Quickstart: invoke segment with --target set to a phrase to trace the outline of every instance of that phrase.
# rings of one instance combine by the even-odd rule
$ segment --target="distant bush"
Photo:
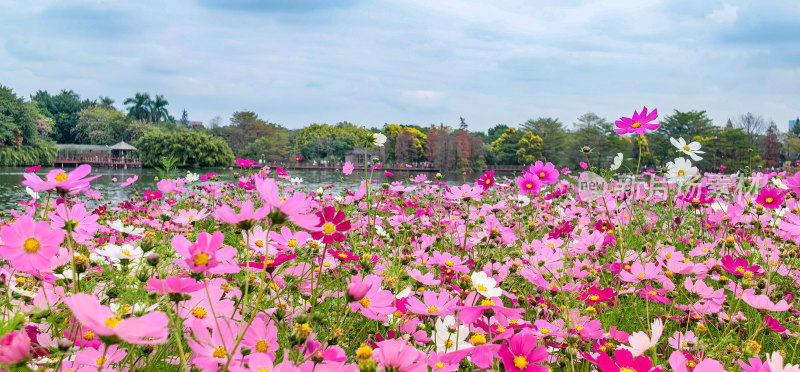
[[[41,143],[35,143],[32,145],[23,145],[18,148],[5,146],[0,148],[0,166],[15,166],[40,165],[46,165],[53,164],[57,156],[58,150],[54,143],[46,141],[41,141]]]
[[[234,159],[233,152],[223,139],[212,135],[193,131],[187,132],[164,133],[159,131],[146,134],[135,143],[143,166],[148,167],[161,166],[161,157],[173,157],[178,160],[176,165],[180,167],[202,167],[225,166],[231,165]]]

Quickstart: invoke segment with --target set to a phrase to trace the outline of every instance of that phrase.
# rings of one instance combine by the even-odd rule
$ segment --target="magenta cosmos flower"
[[[26,359],[30,353],[31,349],[30,341],[27,335],[23,332],[13,331],[0,338],[0,364],[9,365],[20,362]]]
[[[491,170],[487,171],[476,180],[476,184],[478,185],[485,190],[490,188],[495,185],[495,180],[494,175],[495,171],[494,170]]]
[[[316,213],[320,221],[318,225],[323,230],[312,232],[311,235],[314,240],[320,240],[325,244],[330,244],[336,242],[341,242],[346,239],[345,235],[340,232],[349,231],[351,227],[351,223],[349,220],[345,220],[346,214],[342,211],[336,211],[335,207],[327,206],[321,211]]]
[[[663,371],[659,368],[654,368],[651,360],[645,356],[640,356],[634,359],[632,354],[629,350],[619,349],[615,353],[613,361],[606,353],[601,353],[597,359],[597,364],[602,372],[658,372]]]
[[[541,161],[537,161],[536,163],[531,165],[528,172],[539,178],[541,182],[549,184],[554,184],[558,182],[559,172],[552,163],[549,162],[545,164]]]
[[[29,215],[24,215],[11,225],[3,227],[0,233],[3,243],[0,247],[0,256],[9,261],[13,267],[19,270],[31,273],[49,270],[51,266],[51,259],[56,255],[65,236],[65,232],[60,229],[52,229],[47,222],[42,221],[36,222]]]
[[[169,320],[165,313],[157,311],[149,313],[141,317],[133,317],[122,319],[111,311],[108,307],[101,305],[97,297],[87,294],[80,293],[68,297],[64,301],[81,324],[89,328],[96,334],[104,336],[115,336],[122,340],[130,343],[143,345],[160,344],[166,342],[169,336],[168,324]]]
[[[550,367],[534,364],[546,362],[548,354],[545,346],[537,346],[538,338],[530,332],[526,330],[511,337],[506,346],[505,344],[498,350],[498,355],[502,361],[507,371],[518,372],[547,372]]]
[[[756,202],[764,207],[764,208],[775,209],[779,208],[782,205],[786,192],[774,187],[764,187],[760,192],[757,198],[756,197]]]
[[[536,193],[540,190],[542,181],[541,183],[540,179],[535,174],[528,172],[521,176],[516,179],[516,183],[519,188],[519,193],[522,194]]]
[[[186,258],[183,262],[189,270],[196,272],[206,272],[216,267],[219,263],[218,252],[223,245],[224,239],[224,234],[216,230],[213,235],[206,232],[199,233],[195,243],[192,243],[184,237],[177,234],[173,236],[172,244],[178,254]]]
[[[636,110],[631,118],[623,117],[616,121],[615,124],[617,128],[615,132],[621,135],[629,133],[643,134],[649,130],[655,130],[659,128],[661,124],[651,122],[657,118],[657,109],[655,109],[649,113],[646,107],[643,107],[642,112],[637,114]]]
[[[761,267],[757,265],[751,266],[746,258],[739,257],[734,259],[731,255],[727,255],[720,260],[720,262],[724,270],[737,276],[741,276],[756,277],[765,275],[761,271]]]
[[[37,176],[31,173],[24,174],[25,180],[21,183],[37,192],[54,190],[61,194],[74,194],[89,188],[90,182],[101,175],[87,177],[91,170],[91,165],[83,164],[72,171],[68,173],[61,169],[54,169],[47,173],[44,180]]]

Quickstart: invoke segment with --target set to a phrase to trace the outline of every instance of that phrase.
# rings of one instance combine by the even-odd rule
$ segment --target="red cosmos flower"
[[[488,170],[490,171],[487,171],[476,180],[476,184],[483,188],[485,190],[491,188],[495,183],[494,172],[496,171],[492,170]]]
[[[318,226],[322,228],[322,230],[311,233],[313,239],[320,240],[325,244],[330,244],[336,242],[342,242],[347,238],[341,232],[347,231],[351,229],[351,223],[349,220],[345,220],[345,213],[341,211],[336,211],[335,207],[327,206],[321,211],[316,213],[320,220],[320,224]]]
[[[331,249],[327,251],[335,258],[339,260],[344,262],[355,261],[359,260],[361,258],[359,256],[350,252]]]
[[[276,168],[276,172],[279,176],[283,176],[287,175],[287,174],[286,170],[282,167],[278,167]],[[302,160],[302,159],[303,158],[299,159]]]
[[[612,288],[608,288],[600,289],[596,287],[590,287],[586,292],[581,294],[580,298],[578,299],[587,303],[587,305],[593,305],[606,302],[613,302],[617,294]]]
[[[303,160],[303,158],[299,156],[297,156],[296,155],[295,160],[299,162]]]
[[[780,207],[783,202],[786,191],[783,191],[777,188],[770,187],[766,187],[761,189],[760,193],[756,199],[756,202],[766,208],[772,209],[776,209]]]
[[[750,266],[748,260],[744,258],[734,258],[730,255],[726,255],[728,256],[723,257],[720,262],[726,271],[737,276],[751,276],[755,277],[765,275],[761,272],[761,267],[757,265],[753,266]]]
[[[390,178],[394,176],[394,174],[392,172],[386,171],[385,170],[384,175],[388,178]]]

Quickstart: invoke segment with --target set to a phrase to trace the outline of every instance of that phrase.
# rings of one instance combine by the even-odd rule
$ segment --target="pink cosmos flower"
[[[387,371],[390,370],[401,372],[428,372],[425,354],[414,347],[409,345],[404,339],[391,339],[383,341],[377,343],[378,348],[373,351],[373,357],[378,364],[384,367]]]
[[[482,186],[478,187],[474,187],[469,184],[465,184],[460,186],[455,186],[449,189],[445,194],[446,197],[451,200],[465,200],[474,199],[480,196],[480,195],[483,190]]]
[[[545,164],[541,161],[537,161],[536,163],[531,165],[528,172],[539,178],[542,183],[553,184],[557,183],[559,176],[559,172],[552,163],[549,162]]]
[[[620,277],[623,281],[628,282],[633,282],[638,283],[644,280],[654,279],[661,271],[661,269],[653,263],[649,262],[643,265],[639,262],[634,262],[631,266],[630,272],[626,271],[620,271]]]
[[[78,244],[88,244],[93,240],[96,233],[101,227],[96,221],[100,218],[97,214],[88,212],[83,203],[77,203],[70,206],[62,202],[53,212],[49,214],[52,226],[58,227],[65,231],[69,231],[68,224],[72,229],[72,236]]]
[[[89,188],[91,181],[101,176],[98,175],[87,177],[91,170],[91,165],[83,164],[78,167],[74,170],[68,173],[61,169],[54,169],[47,173],[44,180],[33,174],[29,173],[24,174],[25,180],[21,183],[38,192],[53,190],[60,194],[74,194]]]
[[[616,121],[615,124],[617,126],[616,133],[621,135],[629,133],[644,134],[649,130],[655,130],[659,128],[661,124],[651,122],[657,118],[657,109],[655,109],[649,113],[646,107],[643,107],[641,114],[634,111],[632,118],[623,117]]]
[[[141,317],[133,317],[122,319],[113,313],[108,307],[101,305],[99,299],[92,295],[80,293],[68,297],[64,301],[81,324],[89,328],[96,334],[104,336],[115,336],[126,342],[142,345],[160,344],[166,342],[169,336],[168,324],[169,320],[166,314],[162,312],[151,312]]]
[[[98,200],[102,199],[103,195],[99,191],[91,189],[87,189],[84,193],[84,196],[91,199]]]
[[[285,198],[281,196],[278,186],[275,180],[271,178],[267,178],[261,179],[256,176],[255,185],[258,193],[267,204],[281,212],[286,219],[303,229],[308,230],[313,230],[319,226],[319,219],[315,214],[307,213],[308,205],[307,198],[301,193],[296,193]],[[284,222],[279,220],[275,220],[271,222],[278,224]]]
[[[243,230],[248,230],[252,228],[256,222],[265,218],[270,210],[270,206],[264,206],[255,210],[252,201],[246,201],[241,204],[240,212],[236,213],[228,204],[224,204],[213,213],[214,217],[222,221],[235,225]]]
[[[157,189],[164,194],[168,194],[171,193],[176,190],[177,186],[174,180],[168,179],[161,179],[157,184]]]
[[[769,365],[756,356],[748,359],[748,363],[746,363],[742,360],[739,360],[738,363],[741,367],[741,372],[758,372],[771,371]]]
[[[416,297],[409,297],[406,306],[408,310],[416,314],[431,316],[441,316],[453,314],[453,309],[458,301],[457,297],[452,297],[446,292],[438,293],[428,290],[423,293],[423,301],[421,301]]]
[[[764,319],[764,324],[770,329],[775,332],[781,333],[787,330],[787,328],[781,325],[780,321],[768,315],[766,315]]]
[[[323,229],[320,231],[311,232],[312,239],[320,240],[325,244],[330,244],[336,242],[341,242],[346,239],[345,235],[340,232],[349,231],[351,227],[351,223],[349,220],[345,220],[346,216],[343,211],[336,211],[336,208],[332,206],[327,206],[321,211],[316,213],[319,219],[318,225]]]
[[[24,215],[12,224],[4,227],[0,231],[3,243],[0,247],[0,256],[7,260],[18,270],[32,273],[49,270],[51,266],[51,258],[56,255],[65,236],[65,232],[60,229],[52,229],[48,223],[43,221],[36,222],[29,215]]]
[[[359,312],[366,317],[371,319],[384,321],[388,319],[385,315],[391,314],[396,310],[393,305],[395,298],[393,294],[387,290],[382,290],[381,285],[382,279],[376,275],[368,275],[362,279],[360,274],[350,278],[348,288],[348,293],[350,297],[350,307],[353,312]]]
[[[99,370],[99,368],[103,368],[103,370],[114,370],[111,365],[119,362],[123,360],[127,354],[127,351],[118,347],[118,345],[109,345],[106,350],[102,347],[96,349],[94,348],[86,348],[76,353],[74,363],[77,365],[86,366],[90,368],[76,368],[74,369],[80,371],[87,370]]]
[[[524,195],[525,194],[533,194],[538,193],[541,187],[541,182],[539,178],[534,174],[529,172],[521,176],[516,178],[516,183],[519,188],[519,193]]]
[[[348,161],[348,162],[345,163],[342,170],[345,175],[351,175],[354,170],[354,167],[352,163]]]
[[[223,365],[227,363],[229,355],[233,355],[231,365],[240,365],[244,362],[241,353],[241,345],[235,350],[231,350],[236,343],[237,336],[239,335],[239,325],[227,319],[218,319],[219,326],[208,326],[201,321],[196,319],[190,322],[191,333],[197,341],[191,338],[187,340],[189,347],[193,352],[191,362],[202,370],[209,371],[216,371],[221,364]]]
[[[248,346],[255,355],[266,355],[274,359],[275,353],[279,348],[278,339],[278,330],[274,322],[264,315],[259,313],[252,322],[246,333],[244,335],[242,341],[245,346]]]
[[[11,365],[22,361],[26,359],[30,353],[31,349],[30,339],[25,333],[17,331],[12,331],[0,338],[0,364],[7,365]]]
[[[138,180],[138,176],[136,175],[135,175],[132,177],[127,178],[125,182],[123,182],[120,186],[124,188],[132,184]]]
[[[538,338],[529,331],[525,330],[520,333],[516,334],[509,339],[507,344],[503,344],[499,350],[498,355],[504,364],[506,371],[519,372],[547,372],[549,367],[542,365],[537,365],[536,363],[546,362],[548,355],[547,350],[545,346],[537,346]]]
[[[442,253],[438,251],[434,251],[430,262],[433,264],[442,266],[442,268],[445,272],[449,272],[453,271],[456,272],[465,273],[469,272],[469,268],[465,265],[463,261],[460,257],[452,255],[448,252]]]
[[[181,210],[178,212],[178,216],[172,219],[173,222],[180,224],[187,224],[205,219],[209,214],[206,208],[202,208],[199,212],[197,209]]]
[[[177,293],[188,293],[196,291],[203,288],[203,283],[198,282],[194,279],[186,277],[176,276],[169,276],[162,280],[154,278],[148,280],[145,289],[158,293],[166,295]]]
[[[676,372],[689,372],[687,365],[687,359],[681,351],[674,351],[669,358],[669,366]],[[694,370],[701,372],[725,372],[724,367],[717,361],[711,358],[707,358],[695,365]]]
[[[280,251],[288,250],[292,251],[298,248],[303,248],[311,238],[310,234],[303,231],[293,231],[288,227],[282,226],[279,232],[275,231],[270,231],[270,245]]]
[[[219,263],[217,255],[224,241],[224,235],[219,231],[215,231],[213,235],[206,232],[199,233],[195,243],[192,243],[187,239],[181,235],[173,235],[172,244],[178,254],[184,257],[182,261],[188,269],[197,272],[206,272],[216,267]]]
[[[634,359],[630,351],[623,349],[617,349],[612,360],[609,356],[602,352],[597,359],[597,364],[602,372],[626,372],[630,371],[639,372],[660,372],[663,370],[659,368],[653,368],[653,363],[647,356],[640,356]]]
[[[419,269],[413,269],[407,268],[407,272],[411,277],[419,282],[424,285],[437,285],[441,284],[441,280],[436,280],[434,274],[430,272],[423,275]]]
[[[777,188],[771,187],[762,188],[757,198],[756,197],[756,202],[766,208],[773,209],[777,209],[782,205],[786,191],[781,190]]]
[[[580,162],[579,165],[581,168],[585,170],[588,169],[588,164],[585,162]]]
[[[743,301],[754,308],[761,310],[781,312],[789,309],[792,306],[786,302],[786,300],[781,300],[777,303],[772,302],[768,296],[764,295],[757,295],[748,293],[744,293],[742,296]]]

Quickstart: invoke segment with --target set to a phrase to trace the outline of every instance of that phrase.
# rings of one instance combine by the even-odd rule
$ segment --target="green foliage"
[[[71,90],[62,90],[57,96],[52,96],[46,91],[38,90],[31,98],[38,106],[42,114],[53,119],[55,123],[51,136],[52,139],[60,143],[74,143],[74,138],[72,134],[72,129],[77,125],[78,117],[78,113],[84,108],[95,105],[95,102],[88,100],[81,101],[79,95]]]
[[[160,178],[173,178],[175,174],[176,167],[175,166],[178,160],[175,156],[162,156],[161,161],[162,167],[154,167],[158,173]]]
[[[523,135],[519,142],[519,148],[516,153],[517,157],[522,164],[530,164],[542,159],[544,157],[543,152],[543,139],[530,131]]]
[[[426,151],[427,136],[418,129],[413,127],[393,124],[387,124],[381,132],[388,138],[384,147],[387,162],[394,162],[417,161],[425,158]],[[395,156],[399,150],[401,156]],[[398,144],[398,137],[400,137],[400,141]]]
[[[223,137],[234,153],[242,157],[261,158],[262,153],[265,159],[272,161],[281,161],[286,159],[290,154],[288,131],[284,128],[276,124],[267,122],[259,118],[255,112],[249,111],[241,111],[233,114],[230,120],[231,126],[216,128],[211,132]]]
[[[369,130],[357,127],[350,123],[342,122],[335,125],[321,124],[314,123],[299,130],[293,139],[291,148],[307,160],[329,159],[337,161],[343,159],[346,152],[355,147],[363,147],[365,137],[371,134]]]
[[[134,118],[138,120],[149,120],[151,116],[150,110],[152,103],[149,93],[139,93],[137,92],[134,97],[128,98],[124,101],[124,105],[131,105],[128,109],[128,116]]]
[[[18,148],[8,147],[4,147],[0,148],[0,166],[13,166],[44,165],[53,164],[57,156],[58,150],[55,144],[49,141],[39,140],[30,145],[23,145]]]
[[[558,119],[552,118],[538,118],[534,120],[532,119],[527,121],[520,126],[520,130],[527,132],[529,131],[543,140],[542,155],[545,159],[538,159],[549,161],[555,163],[562,163],[562,156],[567,145],[567,134],[562,123]]]
[[[11,146],[18,148],[24,144],[28,144],[32,142],[37,134],[37,112],[35,107],[21,98],[16,96],[11,89],[0,86],[0,146]]]
[[[134,144],[138,149],[143,166],[151,167],[161,165],[163,157],[174,157],[177,161],[177,167],[203,167],[226,166],[231,165],[234,159],[233,153],[225,141],[218,137],[197,131],[185,131],[172,133],[152,132],[145,135]]]
[[[740,128],[714,128],[708,136],[698,136],[694,138],[703,145],[702,151],[705,151],[702,161],[697,164],[702,169],[718,170],[720,166],[726,166],[728,172],[735,172],[739,170],[743,170],[749,167],[754,168],[762,166],[762,160],[757,147],[749,145],[749,136]]]
[[[616,127],[611,123],[593,113],[588,113],[580,116],[575,124],[576,130],[569,135],[567,147],[564,156],[567,166],[576,168],[581,161],[588,161],[591,165],[606,168],[611,164],[615,155],[621,152],[626,159],[631,157],[632,142],[630,138],[618,135],[612,130]],[[586,145],[591,149],[591,153],[585,154],[581,151]]]
[[[83,109],[79,114],[79,119],[77,125],[71,130],[77,144],[87,144],[110,145],[123,141],[131,143],[136,141],[146,133],[154,129],[151,124],[126,117],[123,113],[113,109],[105,108],[101,106],[94,106]]]
[[[490,145],[496,164],[511,165],[516,165],[521,163],[517,154],[520,148],[519,142],[523,137],[523,132],[517,130],[513,128],[507,128],[501,136]]]

